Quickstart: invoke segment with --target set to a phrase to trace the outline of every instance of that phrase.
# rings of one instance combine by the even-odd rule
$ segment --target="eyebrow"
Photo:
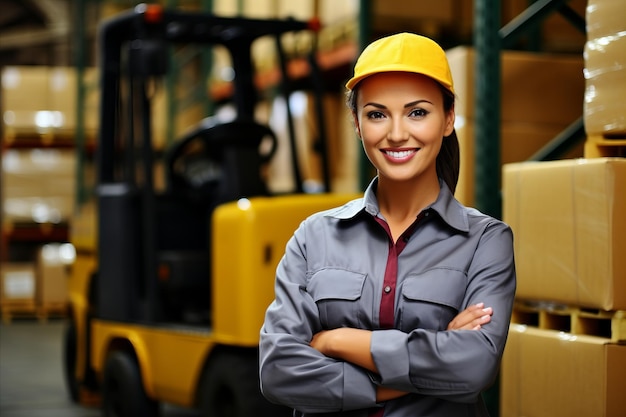
[[[419,99],[412,102],[406,103],[403,108],[409,108],[421,103],[426,103],[433,104],[431,101],[423,99]],[[364,105],[364,107],[368,106],[372,106],[381,109],[386,109],[386,106],[378,103],[373,102],[369,102]]]

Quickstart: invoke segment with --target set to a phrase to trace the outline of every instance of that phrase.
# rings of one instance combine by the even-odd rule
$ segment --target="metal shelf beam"
[[[474,105],[476,117],[475,140],[475,204],[477,208],[485,213],[499,218],[501,209],[500,194],[500,127],[501,123],[500,96],[500,62],[501,38],[499,33],[500,25],[500,2],[489,0],[475,0],[474,42],[476,58],[475,65],[475,93]]]

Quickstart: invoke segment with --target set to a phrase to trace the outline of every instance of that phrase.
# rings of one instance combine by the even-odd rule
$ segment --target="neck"
[[[425,208],[436,200],[439,194],[440,189],[438,177],[422,181],[409,181],[403,182],[387,181],[383,178],[379,178],[377,193],[377,198],[381,212],[386,219],[402,223],[414,221],[417,215]]]

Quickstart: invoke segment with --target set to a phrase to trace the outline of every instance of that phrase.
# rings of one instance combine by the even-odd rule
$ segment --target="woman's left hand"
[[[479,330],[484,325],[490,322],[493,311],[492,307],[484,307],[484,303],[479,303],[470,306],[456,316],[447,326],[447,330]]]

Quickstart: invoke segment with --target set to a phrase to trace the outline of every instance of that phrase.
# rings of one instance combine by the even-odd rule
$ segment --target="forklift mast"
[[[101,94],[99,134],[96,153],[97,175],[96,195],[98,207],[98,270],[96,278],[96,316],[102,319],[134,322],[181,321],[181,308],[197,305],[199,310],[209,311],[211,263],[210,259],[211,212],[217,205],[243,197],[268,194],[258,170],[268,161],[276,146],[276,137],[270,129],[254,120],[254,113],[258,98],[251,48],[254,41],[265,36],[275,37],[282,79],[280,91],[288,100],[290,87],[281,40],[283,33],[316,30],[315,24],[293,20],[262,20],[220,17],[209,14],[168,10],[156,5],[139,5],[133,10],[115,17],[101,26],[99,60]],[[168,48],[174,44],[196,43],[207,49],[219,44],[229,50],[235,75],[231,100],[236,110],[235,121],[222,124],[201,124],[162,156],[155,150],[152,141],[150,88],[152,82],[168,72]],[[184,148],[194,144],[204,148],[201,178],[187,178],[175,169],[185,157]],[[302,183],[296,161],[295,131],[289,109],[286,105],[296,192],[302,192]],[[161,194],[154,190],[154,164],[160,157],[164,162],[169,187]],[[309,60],[315,97],[321,104],[321,86],[314,58]],[[272,144],[269,154],[259,154],[259,144],[268,138]],[[322,115],[318,110],[319,140],[325,148]]]

